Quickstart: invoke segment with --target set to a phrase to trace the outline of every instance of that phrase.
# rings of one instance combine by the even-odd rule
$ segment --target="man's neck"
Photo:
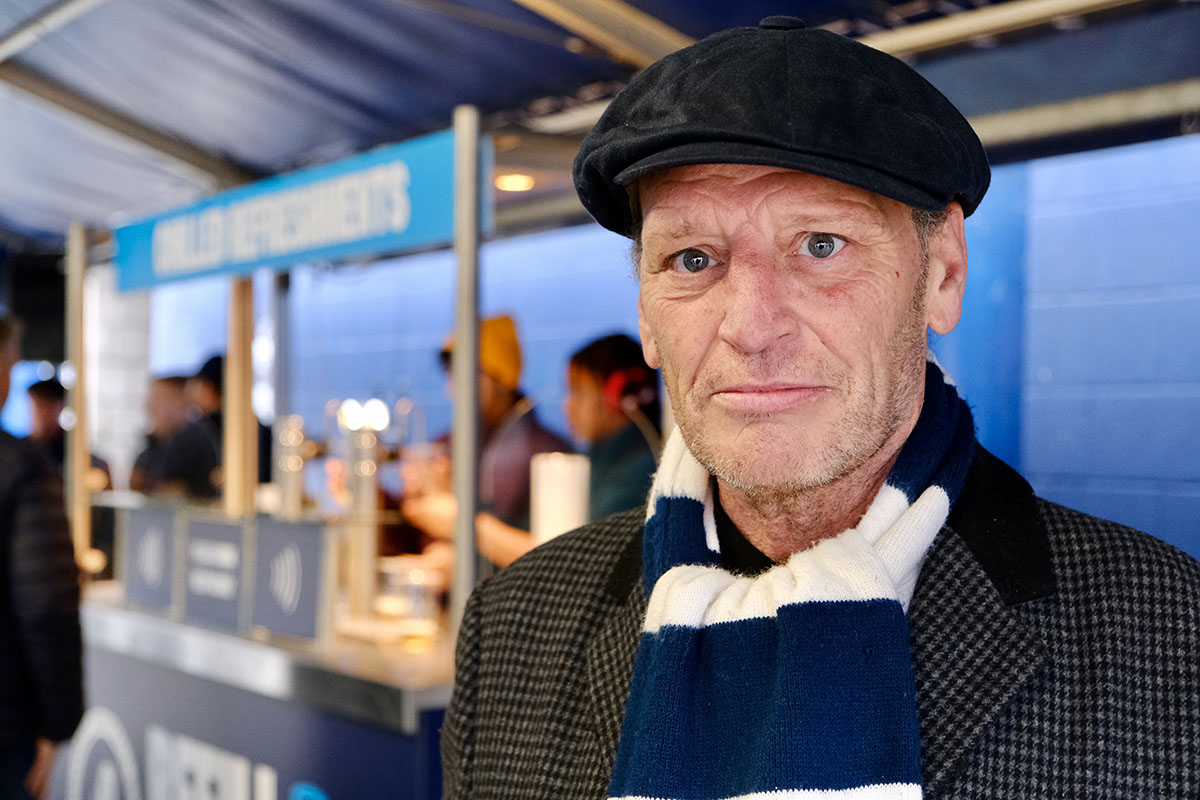
[[[746,492],[718,479],[719,500],[725,512],[751,544],[774,562],[782,563],[792,555],[857,525],[884,483],[911,428],[907,428],[902,435],[895,435],[872,458],[850,473],[827,484],[810,489],[776,493]]]

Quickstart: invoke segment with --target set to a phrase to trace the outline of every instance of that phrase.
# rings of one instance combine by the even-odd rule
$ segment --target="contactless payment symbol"
[[[301,556],[298,547],[294,544],[290,544],[277,553],[270,566],[270,588],[272,595],[284,613],[290,615],[295,612],[301,596],[302,582]]]
[[[140,538],[137,546],[136,559],[136,565],[139,575],[147,586],[151,588],[156,588],[161,585],[165,572],[165,533],[159,526],[148,527]]]

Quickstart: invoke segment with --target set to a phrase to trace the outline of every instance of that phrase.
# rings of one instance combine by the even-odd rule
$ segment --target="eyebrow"
[[[672,239],[690,238],[695,235],[697,231],[697,227],[690,219],[682,219],[671,223],[663,230],[656,232],[651,232],[657,236]]]
[[[812,212],[803,212],[786,217],[786,224],[794,228],[815,231],[837,233],[839,229],[857,233],[860,236],[869,236],[884,233],[888,228],[887,220],[884,215],[872,209],[849,207],[825,207]],[[822,226],[830,226],[834,230],[825,230]]]
[[[879,210],[868,207],[858,203],[842,202],[836,202],[824,205],[814,205],[811,210],[806,210],[789,215],[786,219],[787,223],[798,226],[807,227],[834,219],[839,220],[848,220],[853,222],[875,226],[883,226],[884,217]]]

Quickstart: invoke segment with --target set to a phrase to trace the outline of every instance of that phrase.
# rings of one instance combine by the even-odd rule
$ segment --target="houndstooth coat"
[[[979,447],[963,494],[925,559],[909,614],[921,730],[925,798],[1040,798],[1200,798],[1200,563],[1147,535],[1037,499],[1021,476]],[[614,762],[646,600],[641,580],[640,547],[644,510],[609,517],[540,547],[478,588],[469,604],[458,641],[456,686],[443,733],[444,797],[450,800],[551,800],[604,798]]]

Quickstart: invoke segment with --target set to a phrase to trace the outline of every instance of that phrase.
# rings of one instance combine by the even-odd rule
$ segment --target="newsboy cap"
[[[574,163],[574,183],[584,206],[602,226],[628,237],[635,230],[626,186],[646,173],[678,166],[720,163],[772,166],[807,172],[850,184],[922,209],[939,210],[956,200],[967,216],[975,210],[989,185],[990,172],[984,148],[966,119],[936,88],[899,59],[832,32],[805,28],[802,20],[770,16],[756,27],[741,27],[718,32],[663,58],[643,71],[618,95],[585,138]]]

